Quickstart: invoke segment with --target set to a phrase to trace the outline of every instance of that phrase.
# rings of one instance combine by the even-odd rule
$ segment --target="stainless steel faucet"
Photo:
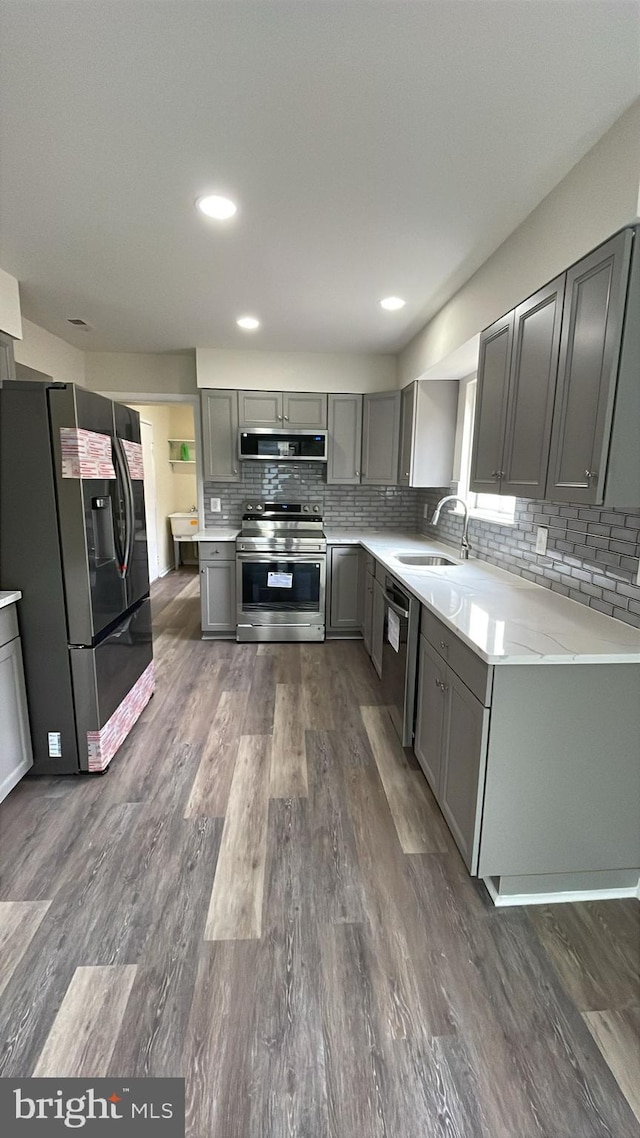
[[[456,501],[461,503],[464,511],[464,517],[460,551],[460,556],[464,559],[468,559],[469,555],[470,547],[468,536],[469,514],[467,503],[464,499],[456,495],[449,495],[442,498],[438,503],[436,507],[430,524],[436,525],[439,520],[441,509],[446,502]]]

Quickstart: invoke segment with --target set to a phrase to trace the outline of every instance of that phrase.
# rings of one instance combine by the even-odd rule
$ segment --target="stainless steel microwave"
[[[327,462],[327,431],[302,429],[256,428],[249,430],[240,430],[238,434],[238,452],[240,460],[260,460],[273,462],[298,461]]]

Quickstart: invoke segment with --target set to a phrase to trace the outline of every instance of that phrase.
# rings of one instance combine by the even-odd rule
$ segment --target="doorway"
[[[157,505],[156,482],[154,455],[154,436],[152,423],[141,418],[140,422],[143,457],[143,464],[145,473],[144,486],[144,492],[146,520],[147,546],[150,584],[160,576],[157,524]]]

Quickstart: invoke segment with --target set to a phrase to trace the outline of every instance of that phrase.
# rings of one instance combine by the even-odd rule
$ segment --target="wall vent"
[[[88,323],[83,320],[79,318],[68,318],[68,322],[76,327],[83,328],[88,330],[92,327]]]

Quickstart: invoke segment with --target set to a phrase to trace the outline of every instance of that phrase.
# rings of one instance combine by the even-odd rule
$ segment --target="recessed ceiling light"
[[[217,195],[208,195],[198,199],[196,204],[200,211],[209,217],[219,220],[226,220],[234,216],[237,211],[237,206],[230,199]]]
[[[238,318],[236,322],[239,327],[245,330],[256,330],[260,325],[260,321],[254,317],[250,316],[245,316]]]
[[[389,311],[395,311],[404,307],[407,302],[403,299],[395,296],[391,296],[381,300],[379,303],[382,308]]]

